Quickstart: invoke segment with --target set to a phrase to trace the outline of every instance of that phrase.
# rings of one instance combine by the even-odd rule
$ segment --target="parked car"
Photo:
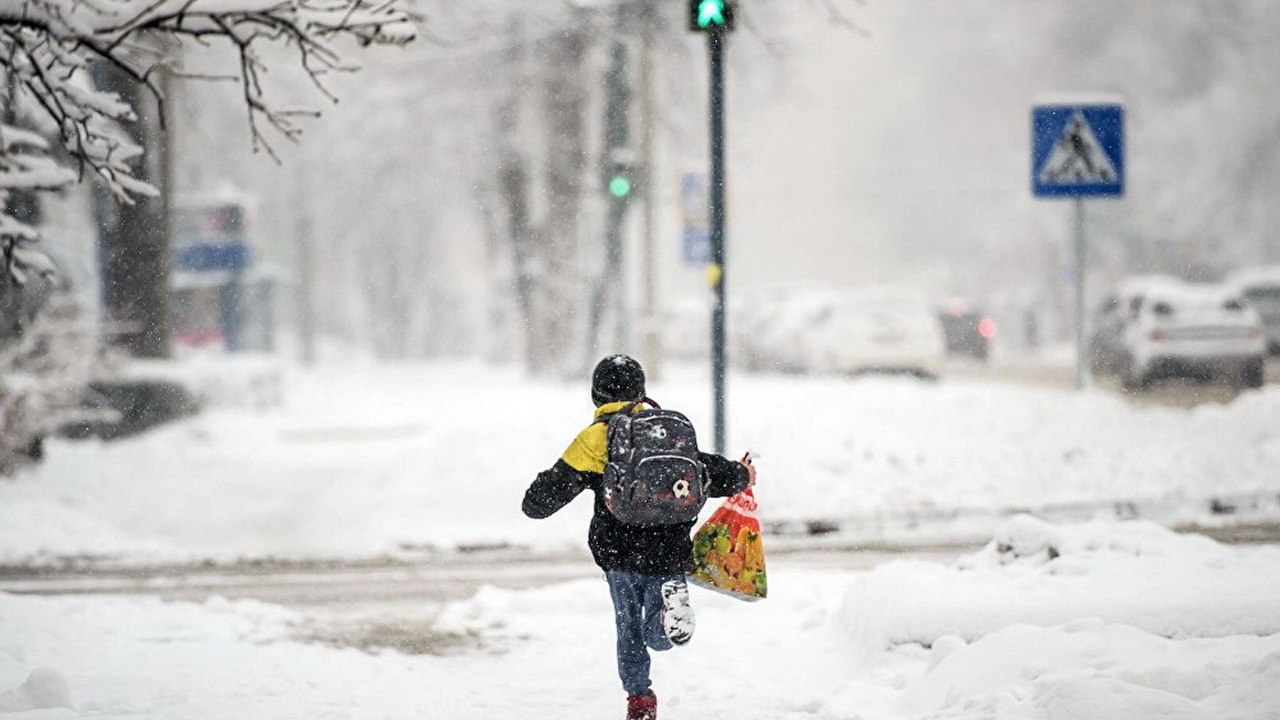
[[[796,290],[781,298],[773,309],[763,314],[752,341],[754,349],[753,356],[748,359],[750,369],[770,368],[789,372],[808,372],[814,370],[813,363],[815,332],[828,319],[832,306],[832,292],[825,289]]]
[[[1246,268],[1229,277],[1230,283],[1259,314],[1267,344],[1268,353],[1272,355],[1280,355],[1280,266]]]
[[[1266,349],[1259,315],[1232,287],[1222,284],[1161,285],[1132,300],[1130,318],[1124,331],[1124,357],[1121,378],[1126,387],[1144,387],[1154,379],[1168,377],[1187,377],[1206,380],[1221,379],[1243,387],[1257,387],[1263,384],[1263,363]]]
[[[779,327],[781,323],[790,322],[792,318],[785,318],[789,307],[797,298],[813,292],[812,286],[802,285],[776,285],[760,288],[756,288],[738,298],[731,304],[732,314],[729,330],[736,357],[740,358],[747,369],[753,372],[778,366],[777,340],[788,332]]]
[[[807,352],[810,356],[810,367],[818,371],[847,373],[905,373],[927,378],[937,377],[945,351],[943,328],[927,297],[907,288],[878,287],[841,291],[826,302],[826,311],[815,322]]]
[[[1123,371],[1128,353],[1125,345],[1127,328],[1134,319],[1145,295],[1155,289],[1184,284],[1179,279],[1166,275],[1139,275],[1123,279],[1104,299],[1094,314],[1089,344],[1090,366],[1094,372],[1116,376]]]
[[[966,303],[953,301],[947,303],[945,307],[938,311],[938,318],[944,334],[946,355],[967,358],[984,362],[989,359],[991,340],[996,336],[996,325],[994,320],[971,307]]]

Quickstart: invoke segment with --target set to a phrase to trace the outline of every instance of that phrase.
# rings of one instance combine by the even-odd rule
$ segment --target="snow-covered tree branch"
[[[0,193],[15,189],[49,190],[63,187],[87,175],[96,176],[121,203],[156,193],[154,188],[136,178],[133,165],[142,151],[117,125],[135,119],[135,109],[114,93],[98,90],[93,78],[94,66],[104,64],[119,70],[163,101],[157,78],[160,70],[178,71],[172,50],[184,42],[225,43],[235,56],[234,68],[224,78],[239,81],[255,148],[271,153],[271,132],[292,140],[300,132],[294,120],[304,111],[272,105],[261,81],[268,64],[259,51],[265,45],[287,46],[322,92],[324,74],[347,68],[332,42],[346,36],[361,44],[405,44],[417,37],[415,19],[404,6],[408,0],[0,0],[0,65],[5,72],[4,123],[0,125]],[[1,249],[7,270],[20,285],[34,256],[29,247],[34,231],[6,213],[0,220]],[[41,134],[18,129],[14,120],[20,112]],[[66,157],[76,172],[57,165],[56,157]],[[40,134],[53,138],[56,147],[50,148]]]

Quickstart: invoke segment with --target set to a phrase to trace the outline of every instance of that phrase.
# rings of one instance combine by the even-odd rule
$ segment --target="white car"
[[[1121,378],[1126,387],[1144,387],[1154,379],[1166,377],[1188,377],[1204,379],[1224,379],[1239,386],[1256,387],[1262,385],[1265,344],[1258,313],[1230,286],[1218,284],[1186,284],[1154,287],[1132,302],[1124,333],[1124,359]]]
[[[790,372],[808,372],[814,369],[811,362],[815,331],[824,321],[830,312],[831,292],[825,288],[792,292],[778,302],[772,310],[763,314],[751,342],[754,348],[754,354],[750,359],[752,369],[768,368]]]
[[[795,322],[793,306],[797,299],[813,292],[810,285],[776,285],[757,289],[735,299],[732,304],[729,332],[737,356],[748,370],[786,369],[795,370],[804,369],[790,359],[784,345],[787,338],[794,338],[797,331],[788,325]]]
[[[1126,330],[1135,318],[1145,295],[1151,291],[1166,287],[1182,287],[1184,282],[1171,275],[1153,275],[1129,276],[1120,281],[1104,299],[1093,317],[1089,349],[1090,363],[1094,371],[1114,375],[1122,372],[1128,355],[1126,347]]]
[[[844,291],[829,300],[823,317],[813,328],[809,345],[810,365],[814,370],[843,373],[904,373],[926,378],[936,378],[946,351],[945,336],[941,322],[927,297],[908,288],[878,287]]]
[[[1280,355],[1280,266],[1245,268],[1232,275],[1229,281],[1241,294],[1246,302],[1253,306],[1260,316],[1270,355]]]

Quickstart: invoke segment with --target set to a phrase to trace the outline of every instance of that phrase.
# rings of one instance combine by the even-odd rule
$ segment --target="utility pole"
[[[723,52],[728,33],[733,30],[734,4],[726,0],[689,0],[689,30],[705,33],[707,37],[709,64],[709,128],[710,161],[709,184],[709,225],[712,261],[709,276],[715,298],[712,316],[712,369],[714,412],[714,446],[717,453],[723,454],[726,442],[726,271],[724,198],[725,178],[725,158],[724,83]]]
[[[710,61],[710,138],[709,213],[713,268],[712,273],[715,301],[712,322],[712,367],[715,407],[714,420],[716,453],[724,454],[726,441],[726,379],[727,367],[725,347],[726,335],[726,256],[724,238],[724,192],[725,174],[724,151],[724,103],[723,48],[725,39],[723,29],[708,33]]]

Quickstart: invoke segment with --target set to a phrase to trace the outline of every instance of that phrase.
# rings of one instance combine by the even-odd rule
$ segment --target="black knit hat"
[[[628,401],[641,401],[645,395],[645,376],[641,365],[634,359],[625,355],[618,354],[605,357],[597,363],[592,375],[592,399],[597,407],[611,402]]]

